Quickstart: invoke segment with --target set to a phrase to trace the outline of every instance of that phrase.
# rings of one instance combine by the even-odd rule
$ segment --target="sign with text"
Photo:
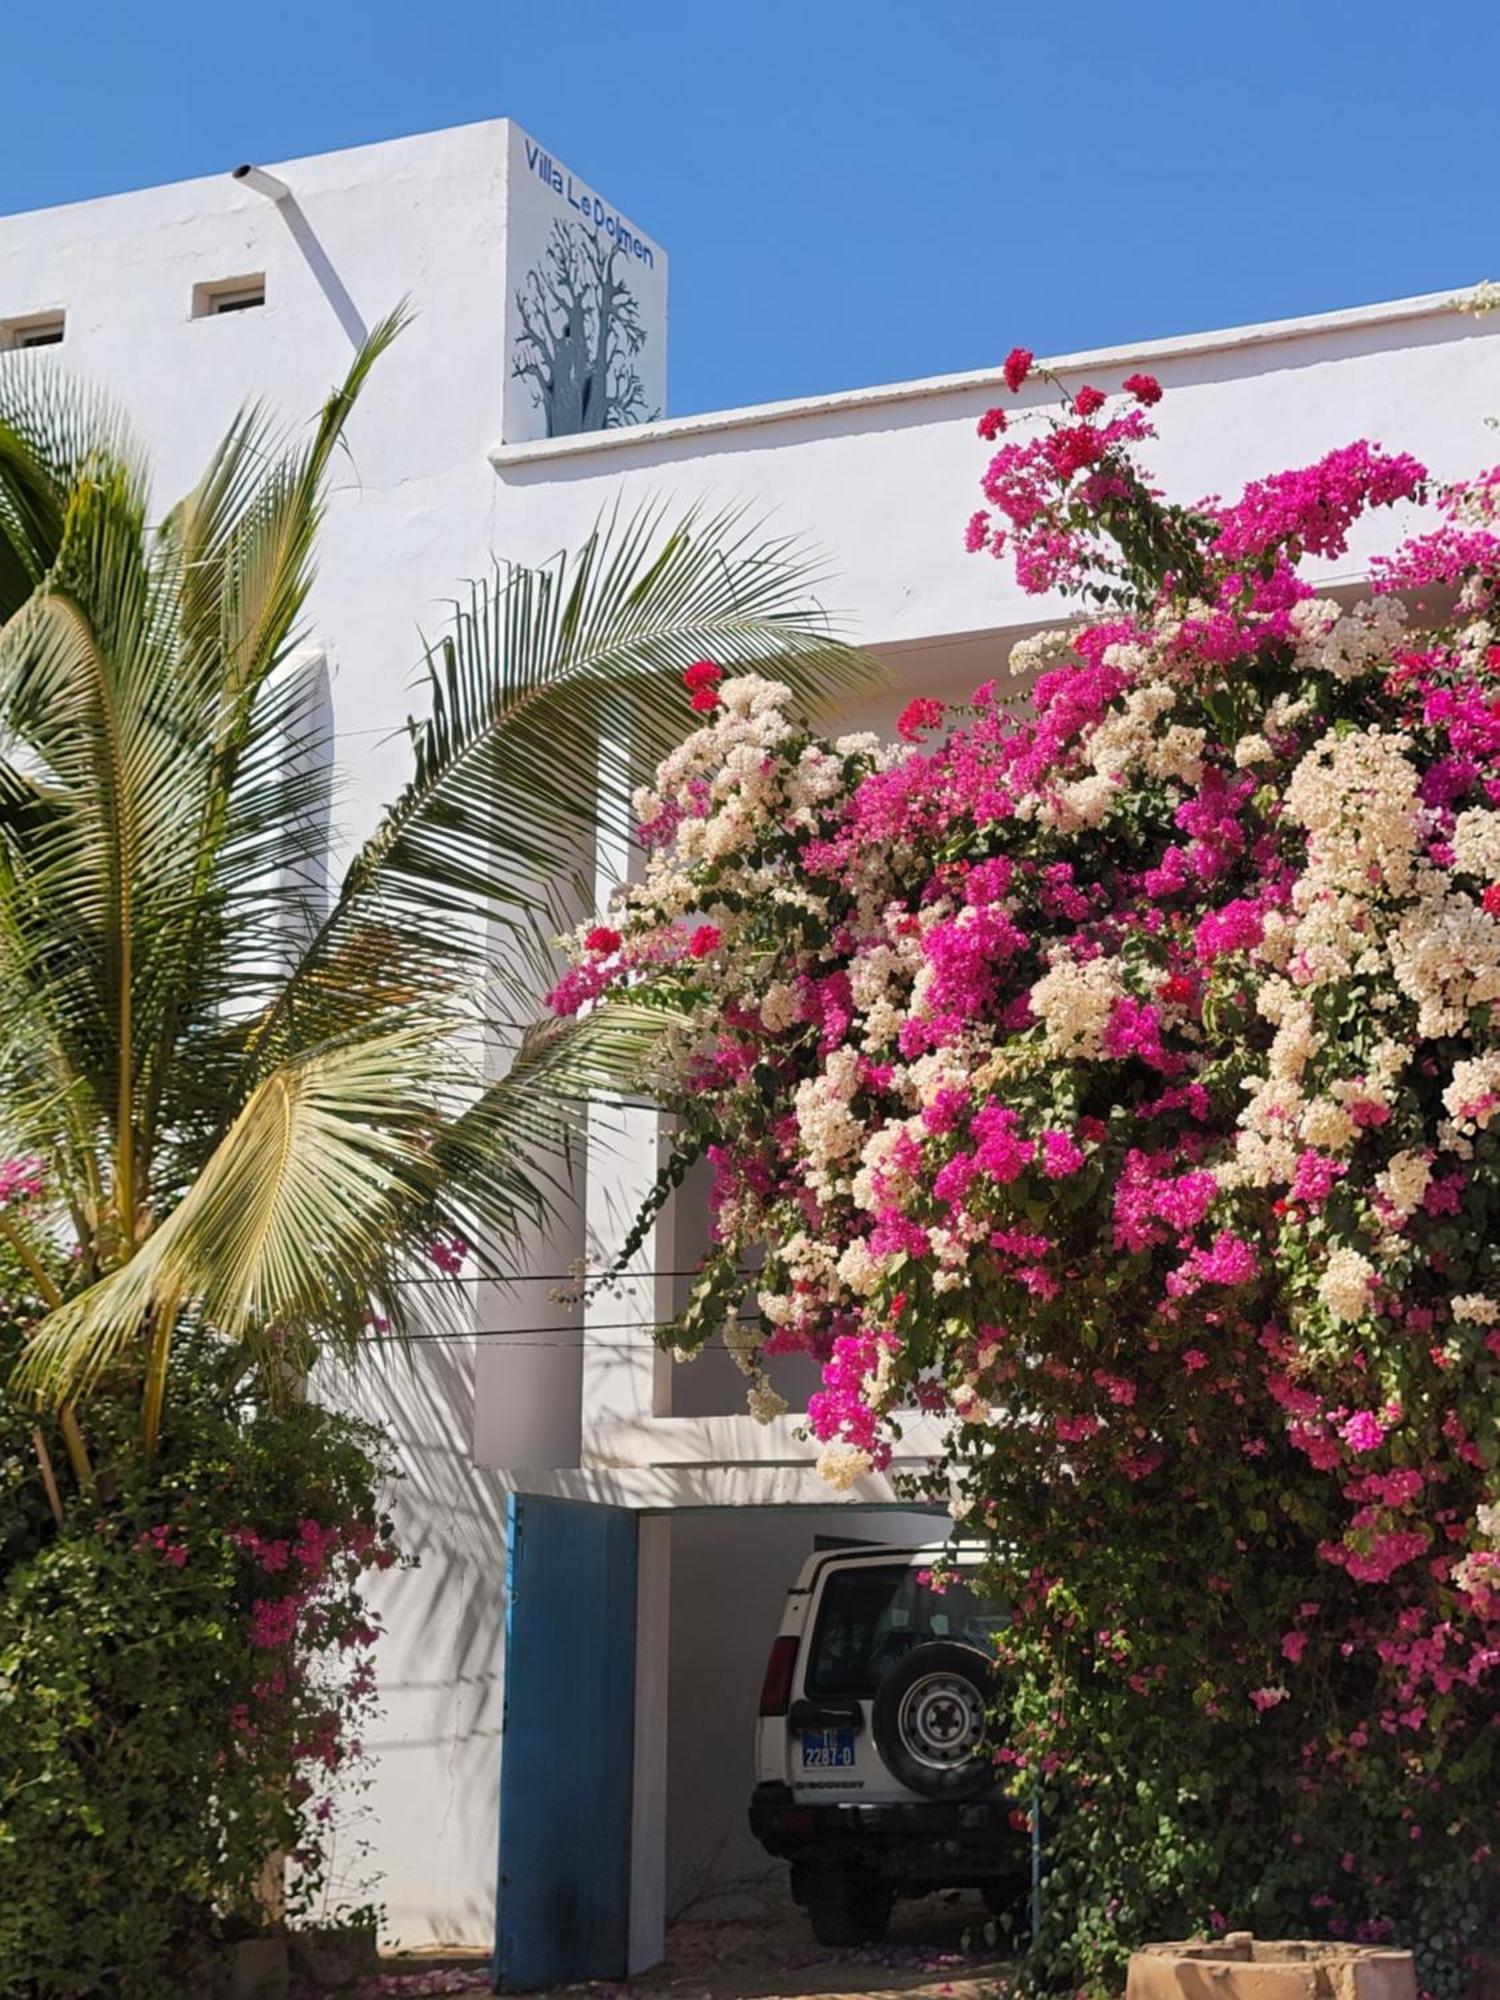
[[[662,248],[514,124],[509,135],[506,268],[504,440],[510,442],[583,433],[647,422],[664,414],[667,313],[667,258]]]

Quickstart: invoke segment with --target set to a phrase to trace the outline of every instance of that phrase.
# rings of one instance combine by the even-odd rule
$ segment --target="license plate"
[[[849,1768],[855,1763],[853,1727],[834,1727],[830,1728],[805,1730],[801,1736],[803,1768]]]

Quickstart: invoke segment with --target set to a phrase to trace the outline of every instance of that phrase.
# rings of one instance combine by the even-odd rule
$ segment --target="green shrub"
[[[208,1957],[220,1941],[265,1920],[256,1891],[269,1856],[294,1855],[304,1897],[320,1886],[332,1783],[358,1748],[356,1729],[373,1691],[367,1651],[376,1634],[359,1597],[363,1571],[395,1560],[376,1490],[389,1467],[378,1432],[306,1402],[266,1410],[192,1366],[175,1382],[160,1454],[148,1468],[129,1447],[127,1401],[91,1405],[89,1438],[100,1480],[95,1498],[70,1502],[60,1528],[52,1519],[30,1440],[32,1419],[13,1405],[0,1411],[0,1991],[16,1996],[166,1996],[204,1992]]]

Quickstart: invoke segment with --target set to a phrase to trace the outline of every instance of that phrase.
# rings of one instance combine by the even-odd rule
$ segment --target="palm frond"
[[[383,319],[360,348],[342,384],[330,396],[309,439],[299,447],[282,448],[257,405],[241,412],[196,488],[166,519],[160,540],[179,568],[178,601],[183,671],[209,675],[218,697],[220,750],[231,754],[249,706],[274,663],[292,639],[313,575],[312,558],[330,463],[371,369],[409,321],[404,305]]]
[[[880,678],[875,662],[837,639],[824,615],[808,608],[809,574],[792,541],[765,541],[737,515],[690,515],[673,525],[655,506],[600,522],[577,553],[538,569],[511,567],[474,592],[426,663],[429,713],[412,727],[414,777],[351,865],[330,914],[260,1031],[257,1061],[274,1061],[285,1036],[339,1031],[341,986],[357,991],[359,980],[334,977],[334,967],[392,966],[471,990],[501,962],[510,971],[512,995],[545,980],[551,937],[574,918],[600,832],[629,837],[631,795],[692,722],[679,676],[696,658],[712,657],[729,673],[761,671],[788,682],[803,705],[823,704]]]
[[[11,617],[53,568],[61,545],[69,498],[87,464],[106,462],[124,464],[140,476],[140,456],[126,425],[103,396],[73,380],[57,367],[55,357],[37,354],[8,357],[0,367],[0,624]]]
[[[142,1362],[147,1334],[185,1310],[230,1340],[247,1343],[264,1360],[282,1343],[328,1327],[330,1297],[369,1299],[387,1290],[392,1263],[407,1249],[412,1190],[425,1177],[438,1094],[447,1080],[430,1026],[410,1023],[310,1055],[269,1075],[257,1087],[181,1202],[131,1259],[40,1321],[14,1378],[17,1387],[56,1402],[85,1394],[132,1350]]]
[[[809,708],[866,686],[879,672],[808,607],[809,575],[796,550],[729,515],[610,514],[572,558],[502,571],[474,589],[425,663],[426,716],[412,726],[413,775],[321,914],[317,869],[330,813],[325,747],[291,672],[331,461],[366,374],[402,323],[399,313],[379,328],[307,439],[284,448],[258,410],[244,411],[197,487],[152,536],[142,475],[94,405],[63,393],[35,414],[0,388],[0,596],[19,593],[0,630],[0,1137],[47,1153],[81,1250],[76,1291],[37,1327],[18,1380],[41,1398],[67,1403],[118,1372],[143,1389],[144,1433],[155,1436],[176,1327],[196,1322],[266,1361],[355,1346],[372,1307],[401,1328],[404,1284],[439,1236],[462,1235],[488,1262],[568,1194],[586,1099],[648,1090],[661,1037],[692,1031],[678,1016],[622,1001],[525,1037],[498,1077],[523,992],[528,1015],[551,964],[552,940],[589,898],[599,839],[629,841],[632,791],[693,725],[680,674],[697,658],[782,679]]]
[[[509,1258],[524,1228],[544,1220],[549,1210],[576,1198],[589,1105],[609,1100],[647,1103],[654,1059],[668,1035],[693,1031],[689,1018],[675,1010],[614,1000],[577,1020],[540,1022],[525,1035],[507,1070],[440,1125],[411,1194],[433,1231],[456,1235],[477,1249],[483,1269]]]
[[[257,1003],[256,986],[280,980],[290,937],[305,937],[316,919],[286,907],[324,861],[331,783],[321,740],[302,745],[308,726],[298,687],[278,673],[298,639],[331,461],[370,372],[408,320],[401,306],[371,332],[305,441],[283,447],[255,406],[241,413],[195,489],[168,517],[158,542],[159,584],[172,603],[178,672],[202,703],[195,720],[205,767],[197,823],[179,858],[186,878],[185,920],[164,941],[154,963],[157,1031],[142,1053],[142,1146],[149,1160],[184,1112],[176,1086],[190,1076],[189,1097],[233,1105],[236,1076],[228,1037],[205,1037],[205,1025],[228,1006],[243,1012]]]
[[[144,491],[124,464],[90,461],[68,501],[61,546],[47,579],[0,632],[0,709],[8,734],[26,742],[39,788],[31,810],[0,822],[0,893],[7,905],[2,926],[10,942],[0,1004],[25,996],[24,1013],[50,1016],[50,1040],[114,1122],[123,1219],[133,1215],[133,1094],[137,1031],[136,986],[178,893],[170,862],[193,815],[194,771],[181,690],[152,621],[150,579],[143,560]],[[17,1024],[0,1016],[0,1034]]]
[[[697,1027],[691,1014],[664,1004],[621,997],[602,1001],[578,1017],[540,1021],[525,1035],[506,1080],[513,1091],[539,1103],[562,1101],[585,1105],[605,1097],[636,1102],[656,1102],[651,1078],[665,1041],[674,1035],[692,1035]]]

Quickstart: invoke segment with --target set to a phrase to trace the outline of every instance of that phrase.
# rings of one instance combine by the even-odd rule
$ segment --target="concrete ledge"
[[[1241,1931],[1215,1941],[1194,1940],[1148,1945],[1130,1957],[1125,2000],[1416,2000],[1417,1991],[1413,1959],[1409,1952],[1377,1947],[1304,1940],[1259,1940]]]
[[[637,448],[656,442],[699,438],[706,435],[927,398],[995,392],[1004,379],[998,366],[684,416],[559,437],[498,444],[488,453],[496,469]],[[1162,363],[1355,329],[1392,327],[1458,312],[1458,301],[1476,289],[1474,281],[1451,292],[1439,292],[1257,324],[1138,341],[1044,357],[1039,367],[1060,375],[1127,367],[1145,361]]]

